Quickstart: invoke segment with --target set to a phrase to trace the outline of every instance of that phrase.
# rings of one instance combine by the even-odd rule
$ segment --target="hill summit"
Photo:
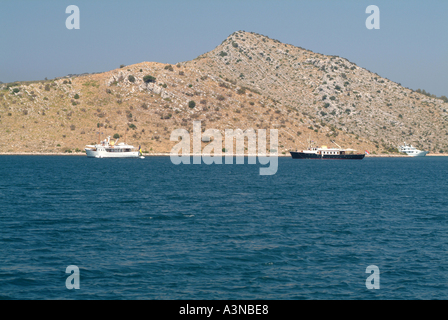
[[[0,92],[0,130],[3,142],[0,146],[0,152],[71,152],[83,150],[84,146],[98,140],[98,132],[102,132],[103,136],[126,135],[128,142],[142,147],[150,153],[169,152],[176,142],[170,141],[170,132],[178,128],[192,130],[193,120],[201,120],[202,130],[210,128],[221,130],[230,129],[279,129],[279,153],[306,147],[308,137],[320,144],[331,145],[333,140],[341,146],[378,153],[397,152],[396,147],[404,141],[431,152],[448,152],[448,104],[409,89],[358,66],[344,58],[320,54],[274,40],[260,34],[239,31],[232,34],[213,50],[193,60],[172,65],[153,62],[144,62],[101,73],[43,81],[2,84]]]

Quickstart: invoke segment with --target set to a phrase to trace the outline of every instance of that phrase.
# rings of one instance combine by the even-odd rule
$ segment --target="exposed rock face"
[[[279,152],[286,152],[290,149],[303,148],[309,136],[320,144],[332,145],[332,140],[343,146],[379,153],[388,152],[404,141],[433,152],[448,151],[448,103],[412,91],[370,72],[342,58],[317,54],[307,50],[278,42],[262,35],[237,31],[215,49],[191,61],[170,65],[144,62],[103,73],[50,81],[23,84],[6,89],[6,85],[0,86],[0,128],[5,143],[0,144],[0,152],[16,151],[31,152],[52,152],[80,149],[96,140],[98,130],[106,135],[123,134],[127,130],[128,141],[136,145],[141,144],[144,150],[155,152],[169,152],[175,143],[170,140],[170,133],[175,129],[181,128],[191,131],[194,120],[200,120],[203,132],[207,129],[218,129],[224,135],[225,129],[279,129]],[[144,76],[153,76],[149,83],[144,82]]]
[[[341,132],[351,133],[375,142],[378,146],[382,144],[394,146],[406,140],[428,149],[445,149],[448,144],[446,124],[448,119],[447,106],[442,100],[430,98],[415,92],[369,71],[359,67],[343,58],[323,55],[282,43],[258,34],[243,32],[235,32],[214,50],[201,56],[197,59],[187,63],[208,72],[219,70],[221,77],[236,80],[238,84],[252,88],[288,107],[309,116],[316,123],[323,122],[327,125],[339,128]]]

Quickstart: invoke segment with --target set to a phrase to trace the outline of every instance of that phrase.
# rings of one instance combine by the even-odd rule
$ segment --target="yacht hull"
[[[419,153],[415,153],[409,154],[408,155],[412,157],[422,157],[427,156],[425,155],[429,152],[427,151],[420,151]]]
[[[325,155],[327,154],[322,155],[313,153],[295,152],[290,151],[290,153],[293,159],[305,159],[326,160],[362,160],[365,156],[365,154],[346,154],[340,155],[335,154],[331,155]]]
[[[137,158],[139,157],[139,153],[138,151],[134,152],[114,152],[96,151],[85,149],[88,158]]]

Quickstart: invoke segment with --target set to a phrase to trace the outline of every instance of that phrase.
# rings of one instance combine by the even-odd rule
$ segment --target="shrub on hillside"
[[[143,81],[146,83],[150,83],[150,82],[154,83],[156,80],[156,78],[150,75],[147,75],[143,77]]]
[[[133,75],[129,75],[128,80],[133,83],[135,82],[135,77]]]
[[[245,94],[246,92],[246,88],[243,87],[237,90],[238,95],[239,94]]]
[[[192,109],[196,107],[194,106],[196,106],[194,101],[190,100],[192,101],[189,101],[188,105],[190,109],[191,108]]]

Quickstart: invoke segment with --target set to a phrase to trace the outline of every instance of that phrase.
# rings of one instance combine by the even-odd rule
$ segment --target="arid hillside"
[[[144,62],[103,73],[69,77],[46,81],[0,84],[0,152],[75,152],[98,140],[98,132],[102,132],[102,137],[126,134],[127,143],[142,145],[142,149],[150,153],[169,152],[175,143],[169,140],[173,129],[182,128],[192,131],[194,120],[201,120],[203,129],[219,129],[224,136],[224,129],[279,129],[279,153],[304,148],[309,137],[316,143],[332,146],[332,140],[341,146],[378,153],[396,152],[396,147],[404,141],[431,152],[448,152],[448,103],[413,91],[358,66],[343,58],[324,55],[283,43],[258,34],[239,31],[231,35],[213,50],[191,61],[170,65],[153,62]]]

